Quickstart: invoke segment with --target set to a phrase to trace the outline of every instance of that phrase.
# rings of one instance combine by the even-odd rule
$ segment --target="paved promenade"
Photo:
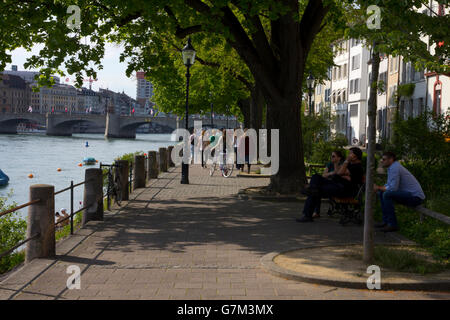
[[[236,195],[239,189],[251,186],[267,185],[269,179],[232,177],[225,179],[217,174],[211,178],[207,171],[198,166],[190,166],[190,185],[180,185],[180,168],[171,168],[169,173],[162,174],[146,188],[134,191],[131,200],[119,210],[105,215],[105,221],[92,223],[58,245],[56,260],[38,259],[27,265],[0,283],[0,299],[271,299],[450,299],[450,294],[402,291],[390,292],[345,289],[302,283],[273,276],[262,269],[259,261],[262,256],[273,251],[281,251],[316,244],[332,244],[345,241],[353,242],[362,240],[362,227],[350,226],[342,227],[333,219],[323,218],[310,224],[298,224],[293,220],[301,212],[301,204],[289,202],[279,203],[238,199]],[[69,276],[66,272],[69,265],[78,265],[81,270],[81,290],[67,290],[66,283]],[[396,241],[390,236],[378,235],[385,241]]]

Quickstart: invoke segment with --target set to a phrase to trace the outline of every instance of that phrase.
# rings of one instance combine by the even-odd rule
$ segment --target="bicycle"
[[[111,164],[113,165],[109,165],[108,174],[107,194],[112,196],[117,204],[120,206],[121,204],[122,198],[121,179],[119,171],[118,173],[119,165],[117,164]],[[113,171],[113,168],[117,169]]]
[[[225,178],[227,178],[231,176],[234,168],[234,164],[232,162],[231,164],[227,163],[226,162],[226,153],[222,153],[219,155],[223,156],[223,164],[219,164],[219,167],[221,171],[222,176]],[[213,176],[214,172],[216,169],[217,164],[215,161],[212,165],[211,163],[210,172],[210,176]]]

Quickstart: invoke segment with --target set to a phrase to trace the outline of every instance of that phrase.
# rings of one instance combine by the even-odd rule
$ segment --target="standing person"
[[[244,131],[244,139],[243,137],[245,144],[245,162],[247,165],[247,172],[249,175],[251,166],[249,157],[250,153],[250,139],[247,133],[249,129],[245,128]],[[243,171],[243,167],[244,167],[243,165],[242,169]]]
[[[337,178],[337,173],[340,168],[341,167],[344,160],[344,158],[340,150],[336,150],[332,152],[331,156],[331,160],[330,162],[326,164],[326,167],[322,175],[321,174],[322,178],[326,179],[333,183],[339,183],[337,182],[333,182],[333,178]],[[320,218],[320,215],[321,201],[319,201],[314,211],[313,218]]]
[[[190,160],[191,165],[194,159],[194,154],[195,148],[194,150],[195,144],[195,132],[191,132],[193,133],[191,134],[189,140],[190,138],[190,153],[191,155]]]
[[[364,172],[361,162],[362,158],[362,151],[356,147],[352,147],[347,158],[336,172],[335,176],[331,181],[319,175],[314,175],[311,179],[309,187],[303,192],[308,195],[303,210],[303,217],[295,220],[298,222],[312,222],[313,220],[312,215],[314,210],[320,203],[322,197],[329,197],[336,196],[340,197],[353,196],[358,192],[359,187],[362,183]]]
[[[387,169],[387,183],[383,186],[374,185],[375,192],[377,192],[380,199],[382,211],[382,223],[375,226],[385,232],[392,232],[398,230],[398,225],[395,213],[394,201],[395,202],[408,206],[418,206],[425,200],[425,196],[420,184],[412,174],[397,161],[396,155],[392,152],[384,152],[381,161],[383,167]]]
[[[202,129],[201,132],[199,141],[198,145],[201,151],[201,164],[202,168],[205,168],[204,154],[204,150],[208,143],[208,141],[204,141],[205,129]]]

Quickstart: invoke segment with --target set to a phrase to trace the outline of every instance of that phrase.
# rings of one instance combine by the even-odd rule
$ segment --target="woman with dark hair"
[[[331,160],[330,162],[326,164],[326,167],[322,175],[322,177],[326,179],[331,180],[335,177],[336,177],[337,172],[342,164],[344,160],[344,157],[341,151],[337,150],[336,150],[332,152],[331,156]],[[313,218],[319,218],[320,216],[321,201],[318,201],[318,202],[314,211]]]
[[[303,210],[303,217],[295,220],[298,222],[313,222],[312,214],[320,202],[322,197],[331,197],[335,196],[340,197],[354,196],[358,191],[359,185],[362,183],[364,171],[361,163],[362,157],[362,152],[359,148],[353,147],[355,148],[350,148],[348,157],[339,168],[336,172],[336,175],[331,181],[319,175],[314,175],[311,179],[310,186],[303,192],[308,195]]]

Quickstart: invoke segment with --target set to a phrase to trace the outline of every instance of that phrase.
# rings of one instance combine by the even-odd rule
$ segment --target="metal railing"
[[[5,251],[0,253],[0,259],[8,255],[21,246],[31,240],[39,236],[40,234],[38,233],[20,242],[11,248]],[[37,199],[26,203],[7,210],[6,211],[0,212],[0,217],[4,216],[4,215],[12,213],[18,210],[29,206],[40,202],[42,200],[38,199]]]
[[[103,201],[106,197],[107,201],[107,210],[110,210],[111,204],[111,191],[112,189],[110,185],[110,181],[109,176],[107,180],[106,192],[104,196],[103,197]],[[100,169],[102,169],[104,167],[111,168],[109,167],[119,168],[119,165],[114,163],[110,164],[106,164],[100,163]],[[110,173],[109,169],[106,173],[102,173],[102,177],[108,176]],[[104,184],[102,187],[104,188]]]
[[[84,181],[76,184],[74,184],[72,180],[71,183],[69,187],[63,189],[56,192],[54,192],[54,196],[65,192],[69,190],[70,190],[70,215],[67,217],[58,221],[55,223],[55,227],[63,225],[61,223],[67,220],[70,219],[70,234],[73,235],[74,228],[74,224],[73,217],[78,213],[86,209],[88,207],[85,207],[81,208],[74,212],[74,188],[85,184],[88,181]]]

